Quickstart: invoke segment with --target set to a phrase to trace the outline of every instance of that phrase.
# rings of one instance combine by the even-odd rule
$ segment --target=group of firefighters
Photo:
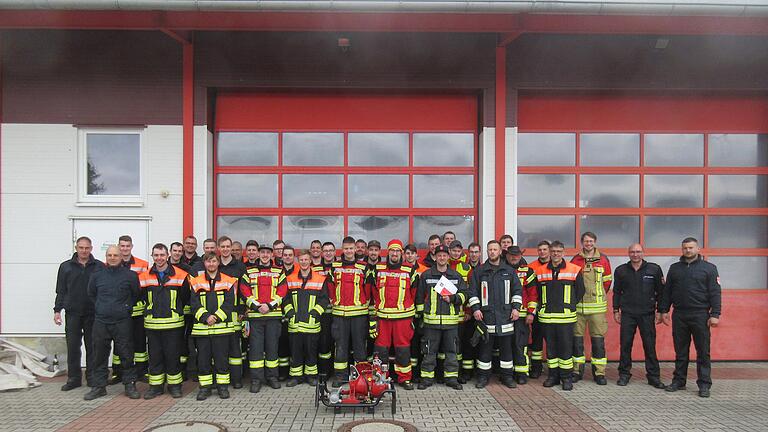
[[[393,360],[396,380],[405,390],[425,389],[440,381],[457,390],[474,377],[476,388],[485,388],[494,369],[503,385],[512,388],[542,374],[546,339],[548,375],[542,385],[570,390],[585,373],[584,334],[590,334],[592,378],[599,385],[605,385],[607,293],[612,283],[610,260],[596,248],[597,235],[588,231],[581,236],[582,250],[569,262],[564,259],[564,243],[543,241],[537,247],[538,258],[529,264],[509,234],[487,243],[483,262],[480,244],[471,242],[466,251],[452,232],[429,236],[427,256],[420,260],[415,246],[391,239],[383,253],[380,242],[343,238],[339,257],[334,243],[313,241],[309,249],[295,249],[279,240],[270,245],[248,241],[244,247],[225,236],[203,241],[203,256],[197,254],[197,241],[193,235],[170,245],[154,244],[151,264],[132,255],[133,240],[127,235],[106,250],[106,264],[93,258],[90,238],[78,238],[74,256],[59,266],[53,321],[60,325],[64,308],[68,353],[68,380],[62,391],[81,387],[80,348],[83,337],[86,345],[86,380],[91,389],[85,396],[86,401],[106,395],[106,384],[123,382],[128,398],[140,398],[134,382],[145,379],[149,385],[143,399],[151,399],[167,392],[174,398],[182,397],[181,384],[186,378],[199,381],[198,401],[207,399],[215,388],[220,398],[229,398],[229,385],[240,389],[247,369],[251,393],[258,393],[264,384],[274,389],[306,382],[314,387],[319,377],[327,377],[336,388],[346,381],[350,364],[376,357]],[[655,325],[660,321],[658,312],[669,312],[670,298],[664,299],[661,271],[643,260],[640,245],[630,246],[630,262],[616,270],[627,279],[614,291],[614,319],[622,323],[622,358],[619,385],[628,384],[632,339],[639,327],[645,351],[648,383],[662,389],[655,352]],[[675,389],[684,388],[685,376],[676,376]],[[111,378],[108,374],[109,351],[114,351]],[[650,272],[643,272],[636,287],[636,273],[651,265]]]

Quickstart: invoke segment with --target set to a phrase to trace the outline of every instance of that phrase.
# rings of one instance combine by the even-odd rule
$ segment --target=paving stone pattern
[[[247,389],[231,390],[232,398],[222,401],[215,395],[205,402],[195,401],[197,383],[184,383],[185,398],[175,400],[165,395],[150,401],[131,400],[122,395],[122,386],[109,386],[107,397],[88,402],[81,400],[88,389],[82,388],[67,392],[60,392],[61,379],[47,381],[41,387],[26,391],[0,393],[0,431],[142,431],[150,427],[166,423],[195,420],[219,423],[234,431],[335,431],[344,423],[366,419],[387,419],[403,421],[414,425],[421,431],[455,432],[462,431],[510,431],[540,432],[573,431],[768,431],[768,363],[719,363],[714,366],[712,396],[709,400],[696,395],[695,368],[690,369],[687,390],[674,393],[654,389],[646,384],[640,365],[635,366],[633,379],[628,387],[617,387],[615,364],[608,365],[608,386],[596,386],[589,375],[570,392],[542,387],[543,378],[510,390],[493,381],[486,389],[478,390],[467,384],[462,392],[437,385],[423,391],[398,391],[398,413],[392,416],[388,397],[371,415],[362,409],[346,409],[338,414],[323,406],[316,410],[314,406],[314,389],[306,385],[276,390],[265,388],[257,395],[250,394]],[[661,378],[668,383],[671,378],[671,364],[664,364]],[[146,384],[139,384],[139,391],[146,391]]]

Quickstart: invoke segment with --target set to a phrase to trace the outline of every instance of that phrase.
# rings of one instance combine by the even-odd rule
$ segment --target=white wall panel
[[[485,244],[495,237],[495,170],[495,128],[483,128],[479,138],[480,145],[479,172],[479,221],[480,225],[478,230],[480,237],[481,250],[485,251]]]
[[[194,233],[198,240],[199,247],[202,248],[202,241],[213,234],[212,208],[213,190],[212,184],[213,160],[213,136],[208,130],[206,126],[195,126],[194,131],[194,174],[193,199],[194,217],[193,221],[194,227]]]
[[[506,128],[505,145],[505,223],[506,233],[511,233],[517,243],[517,152],[517,127],[512,128]]]
[[[144,130],[143,153],[143,171],[146,195],[143,205],[130,207],[77,205],[77,128],[67,124],[2,124],[2,131],[2,263],[2,276],[0,288],[2,299],[0,330],[3,334],[32,334],[63,333],[63,329],[52,325],[52,309],[55,296],[55,276],[59,263],[70,257],[73,250],[71,216],[119,217],[124,216],[151,216],[150,229],[150,242],[169,242],[182,239],[182,126],[149,126]],[[136,251],[137,256],[147,258],[147,251]],[[29,275],[35,275],[36,283],[29,283]],[[168,191],[168,197],[163,197],[163,191]]]

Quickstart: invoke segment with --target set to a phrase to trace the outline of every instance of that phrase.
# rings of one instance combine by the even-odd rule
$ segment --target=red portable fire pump
[[[374,412],[374,407],[378,405],[384,396],[389,393],[392,397],[391,410],[392,414],[396,414],[396,389],[388,375],[388,365],[375,356],[372,362],[360,362],[350,367],[349,381],[338,388],[329,391],[326,380],[320,380],[316,386],[315,403],[316,409],[322,401],[325,406],[334,408],[335,412],[340,412],[342,407],[362,407],[367,408],[369,413]]]

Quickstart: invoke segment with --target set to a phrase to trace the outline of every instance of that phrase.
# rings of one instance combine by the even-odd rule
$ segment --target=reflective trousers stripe
[[[200,386],[209,386],[213,384],[213,377],[212,373],[207,375],[199,375],[198,378]]]
[[[490,370],[492,366],[492,363],[490,362],[484,362],[477,360],[477,368],[481,370]]]
[[[230,382],[230,374],[228,373],[221,374],[217,373],[216,376],[216,380],[217,384],[223,385],[231,383]]]
[[[181,384],[183,380],[182,373],[180,372],[176,374],[167,374],[166,377],[167,383],[171,385]]]

